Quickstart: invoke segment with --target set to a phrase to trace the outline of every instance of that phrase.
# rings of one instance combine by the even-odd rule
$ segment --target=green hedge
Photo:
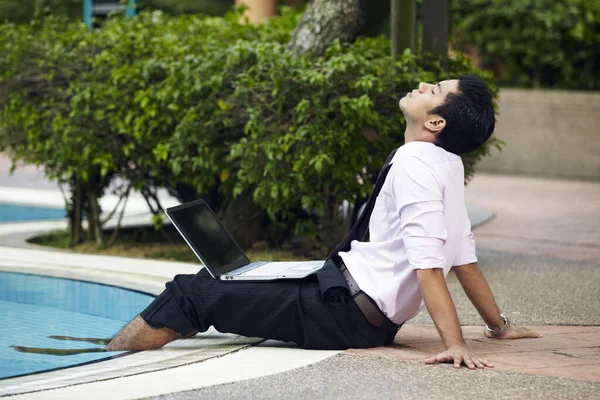
[[[69,206],[74,215],[89,209],[90,214],[109,184],[119,176],[152,199],[156,187],[168,187],[183,200],[201,196],[210,197],[213,206],[223,212],[236,196],[247,196],[256,208],[268,214],[275,243],[284,239],[286,229],[297,234],[338,223],[337,208],[345,198],[352,201],[369,193],[375,177],[389,151],[403,143],[404,119],[398,108],[399,94],[416,86],[419,81],[435,81],[463,74],[477,74],[487,79],[495,95],[496,89],[489,75],[475,69],[463,58],[450,60],[450,72],[443,72],[436,61],[406,54],[396,61],[389,56],[389,42],[385,39],[360,39],[352,45],[334,44],[323,57],[311,60],[291,54],[285,47],[300,16],[288,10],[279,18],[258,26],[238,25],[238,14],[222,18],[187,16],[170,17],[159,13],[143,13],[136,18],[117,18],[94,30],[53,18],[26,26],[0,25],[0,140],[0,151],[7,151],[16,159],[43,165],[49,177],[70,185],[73,195]],[[473,174],[473,164],[499,142],[493,140],[476,152],[464,157],[468,177]],[[73,206],[79,192],[81,208]],[[150,201],[159,216],[159,205]]]
[[[464,49],[474,44],[481,53],[483,60],[488,67],[495,67],[504,84],[513,86],[600,90],[600,1],[596,0],[453,0],[451,5],[456,47]]]
[[[0,23],[7,21],[18,23],[29,23],[34,17],[36,12],[43,15],[68,16],[72,20],[82,20],[82,8],[83,0],[0,0]],[[170,15],[189,14],[203,14],[213,16],[223,16],[234,4],[235,0],[137,0],[136,4],[139,11],[160,10]],[[100,1],[94,0],[94,4]]]

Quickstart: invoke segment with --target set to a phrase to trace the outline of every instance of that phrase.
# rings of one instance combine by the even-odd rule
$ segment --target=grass
[[[29,242],[40,245],[70,250],[77,253],[107,255],[125,257],[143,258],[185,262],[193,262],[200,263],[195,255],[175,230],[171,227],[164,227],[162,234],[151,227],[128,228],[121,231],[115,245],[99,248],[94,241],[88,240],[71,248],[69,231],[55,231],[30,239]],[[267,249],[255,250],[251,249],[245,252],[252,261],[298,261],[307,260],[307,258],[293,254],[293,252]],[[105,238],[109,238],[111,231],[105,231]]]

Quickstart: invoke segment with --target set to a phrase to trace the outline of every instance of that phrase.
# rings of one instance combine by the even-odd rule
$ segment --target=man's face
[[[442,81],[437,84],[432,84],[421,82],[418,87],[400,100],[399,105],[408,122],[413,123],[424,124],[431,116],[428,112],[443,104],[448,93],[458,93],[458,80],[450,80]]]

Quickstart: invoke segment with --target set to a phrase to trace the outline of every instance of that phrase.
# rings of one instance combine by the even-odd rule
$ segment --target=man
[[[174,339],[189,336],[214,326],[218,331],[295,342],[304,348],[337,349],[380,346],[392,342],[399,326],[417,314],[424,302],[447,350],[428,359],[425,363],[452,362],[458,368],[463,363],[472,369],[492,366],[489,362],[474,355],[465,345],[456,311],[444,279],[452,267],[461,284],[486,324],[485,336],[500,338],[540,337],[537,333],[512,325],[499,311],[487,282],[478,267],[473,238],[464,200],[464,170],[459,154],[470,152],[485,142],[493,132],[495,120],[491,97],[484,83],[476,77],[465,76],[455,80],[442,81],[436,85],[424,83],[400,100],[399,106],[406,118],[405,144],[395,152],[380,175],[369,211],[369,241],[348,240],[318,272],[302,280],[281,280],[270,282],[219,282],[203,270],[195,275],[179,275],[166,285],[166,290],[145,310],[120,332],[107,346],[108,350],[138,350],[158,348]]]

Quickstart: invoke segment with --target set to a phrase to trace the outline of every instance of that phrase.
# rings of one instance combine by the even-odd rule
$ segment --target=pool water
[[[35,349],[91,349],[91,351],[101,351],[104,345],[80,341],[52,339],[48,336],[66,336],[78,338],[111,338],[128,322],[138,314],[153,300],[152,296],[120,288],[79,281],[15,273],[0,272],[0,379],[63,368],[109,358],[121,353],[115,352],[86,352],[81,354],[65,355],[42,354],[16,351],[12,346],[21,346]]]
[[[0,203],[0,223],[5,222],[28,221],[52,220],[63,219],[66,217],[66,211],[62,208],[43,207],[13,204]]]

